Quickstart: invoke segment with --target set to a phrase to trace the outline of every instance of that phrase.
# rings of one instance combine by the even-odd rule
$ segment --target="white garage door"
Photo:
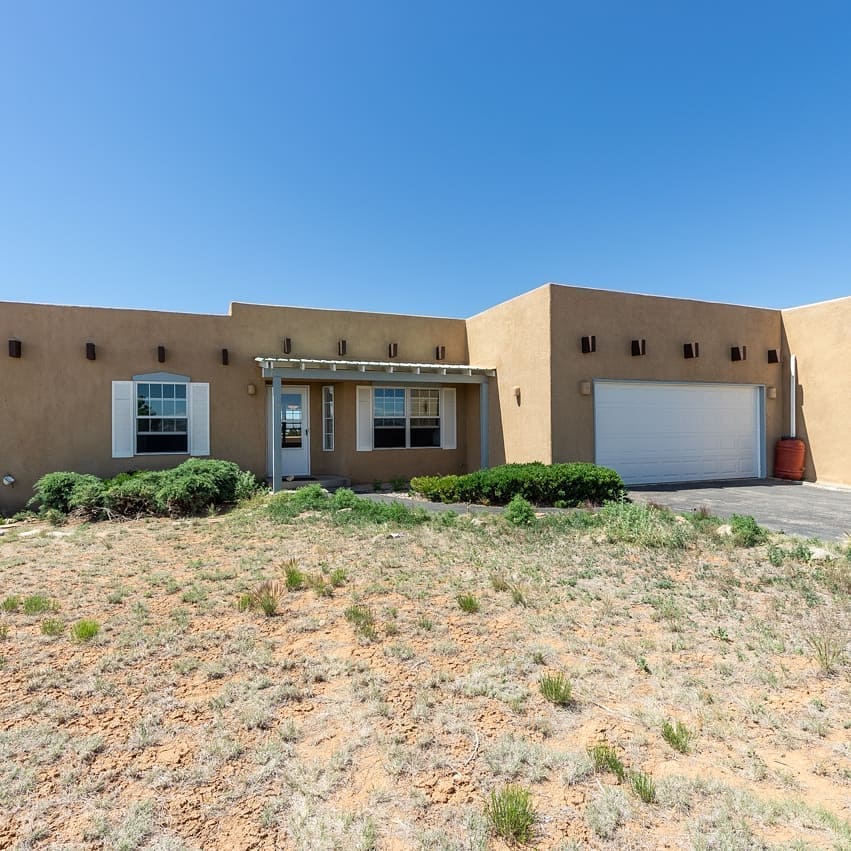
[[[761,417],[761,388],[751,385],[594,381],[596,463],[616,470],[627,484],[746,478],[762,476]]]

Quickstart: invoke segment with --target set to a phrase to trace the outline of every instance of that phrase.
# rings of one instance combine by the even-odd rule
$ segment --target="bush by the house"
[[[504,505],[516,496],[521,496],[532,504],[572,507],[589,503],[597,505],[622,498],[625,493],[625,487],[619,475],[613,470],[588,463],[578,462],[548,465],[538,462],[523,464],[509,464],[460,476],[427,476],[411,479],[411,489],[431,500],[445,502],[469,502]]]
[[[410,508],[400,502],[380,502],[360,497],[349,489],[340,488],[331,496],[319,484],[312,484],[293,491],[278,494],[269,502],[268,511],[273,519],[283,522],[290,522],[306,512],[325,513],[336,523],[344,524],[356,522],[381,523],[391,522],[400,525],[414,526],[427,522],[430,518],[429,514],[422,509]]]
[[[242,470],[232,461],[192,458],[172,469],[157,471],[140,471],[120,474],[111,479],[102,480],[95,476],[68,472],[50,473],[40,478],[34,487],[34,495],[28,504],[39,509],[45,515],[49,512],[76,513],[89,519],[97,519],[109,515],[132,517],[143,515],[182,516],[202,513],[206,510],[252,496],[258,491],[259,484],[252,473]]]

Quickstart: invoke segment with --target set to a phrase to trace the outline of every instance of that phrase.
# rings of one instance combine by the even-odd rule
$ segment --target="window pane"
[[[186,416],[187,410],[186,401],[178,401],[180,400],[174,402],[174,411],[175,415],[180,416]]]
[[[160,399],[150,398],[147,401],[147,409],[148,415],[155,416],[162,416],[162,402]]]
[[[149,396],[153,398],[162,398],[162,384],[149,384]]]
[[[175,385],[175,398],[180,399],[186,399],[186,384],[181,383]]]
[[[175,432],[188,432],[188,428],[187,426],[188,420],[184,418],[185,419],[175,419]]]
[[[149,394],[149,385],[146,383],[142,383],[137,385],[137,396],[143,398],[147,397]]]
[[[400,428],[374,428],[374,448],[405,448],[405,429],[404,426]]]
[[[411,400],[411,416],[429,416],[434,417],[439,416],[439,391],[435,389],[415,389],[410,390]]]
[[[175,384],[162,384],[163,390],[163,398],[168,399],[173,399],[175,394]]]
[[[137,454],[145,454],[171,452],[179,452],[184,453],[188,451],[188,440],[187,435],[173,434],[141,434],[137,436],[136,447]]]
[[[410,439],[412,447],[440,447],[440,431],[439,427],[426,427],[424,428],[416,427],[412,424],[410,431]]]

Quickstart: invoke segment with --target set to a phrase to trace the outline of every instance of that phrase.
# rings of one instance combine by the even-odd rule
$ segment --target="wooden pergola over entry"
[[[260,368],[263,378],[272,380],[272,423],[281,421],[281,391],[283,382],[326,381],[368,381],[374,384],[433,384],[437,383],[456,384],[478,384],[480,417],[480,465],[483,470],[489,466],[489,379],[496,375],[495,369],[461,364],[407,363],[372,361],[334,360],[259,356],[254,359]],[[276,492],[281,489],[281,453],[273,450],[272,457],[272,489]],[[274,435],[266,439],[274,440]]]

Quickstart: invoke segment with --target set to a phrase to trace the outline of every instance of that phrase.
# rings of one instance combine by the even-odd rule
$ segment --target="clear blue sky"
[[[851,5],[847,2],[541,2],[253,2],[0,0],[0,299],[221,313],[231,300],[466,316],[547,281],[778,307],[851,295]]]

